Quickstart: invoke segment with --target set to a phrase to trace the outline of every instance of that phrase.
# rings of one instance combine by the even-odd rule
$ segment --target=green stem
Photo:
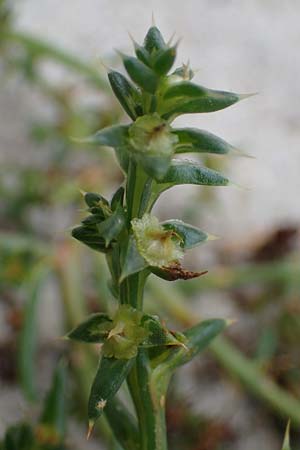
[[[165,417],[165,395],[160,395],[157,391],[157,385],[152,385],[152,372],[150,366],[148,355],[146,350],[140,350],[136,360],[136,363],[128,378],[128,383],[135,407],[137,416],[139,420],[140,446],[140,450],[167,450],[166,426]]]
[[[135,407],[139,423],[139,430],[140,450],[167,450],[167,446],[165,416],[165,402],[157,401],[156,393],[151,388],[151,378],[152,372],[150,367],[150,363],[147,351],[140,349],[134,366],[127,379],[130,391]],[[131,161],[129,167],[127,182],[126,197],[128,220],[128,228],[130,228],[130,223],[133,218],[141,217],[148,208],[149,197],[147,194],[147,189],[151,192],[147,183],[149,184],[148,177],[144,172],[135,162]],[[148,274],[145,270],[135,275],[129,276],[122,284],[120,302],[127,303],[141,310],[143,309],[143,298],[145,282]]]

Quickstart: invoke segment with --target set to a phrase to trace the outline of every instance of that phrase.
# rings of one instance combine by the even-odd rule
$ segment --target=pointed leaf
[[[231,145],[227,143],[227,142],[213,134],[203,130],[192,128],[183,128],[179,129],[175,129],[173,132],[178,136],[179,142],[176,147],[175,152],[178,153],[193,153],[191,152],[202,153],[225,154],[231,151],[236,149]]]
[[[107,127],[97,132],[93,135],[83,139],[80,141],[85,143],[90,144],[102,146],[106,146],[114,148],[120,148],[127,147],[128,130],[129,126],[115,125],[116,126]]]
[[[286,429],[283,445],[282,450],[291,450],[290,441],[290,422],[288,422]]]
[[[166,46],[165,42],[161,33],[157,27],[156,26],[152,26],[148,31],[146,36],[144,40],[144,46],[146,50],[150,53],[151,53],[156,50],[164,49]]]
[[[221,110],[232,105],[247,96],[234,93],[223,91],[212,90],[199,85],[194,84],[188,81],[183,81],[170,86],[165,92],[158,110],[162,117],[166,119],[173,119],[179,115],[191,113],[206,113]]]
[[[101,223],[104,219],[105,221],[105,216],[102,214],[100,214],[96,213],[98,214],[93,214],[83,219],[82,222],[83,225],[89,226]]]
[[[108,206],[109,204],[107,200],[101,195],[96,193],[91,193],[85,193],[84,195],[84,199],[86,203],[89,208],[96,207],[102,204]]]
[[[154,94],[157,88],[159,79],[158,78],[154,71],[139,60],[133,57],[122,55],[123,63],[130,78],[141,88],[147,92]]]
[[[151,65],[151,58],[149,52],[143,47],[134,41],[134,45],[135,53],[138,59],[146,65],[150,67]]]
[[[88,415],[90,427],[92,427],[95,422],[102,414],[107,402],[111,400],[117,392],[126,378],[134,362],[134,358],[127,360],[103,357],[100,360],[98,369],[91,388],[88,406]]]
[[[210,239],[210,235],[191,225],[187,224],[180,220],[173,220],[169,220],[161,223],[165,229],[174,230],[182,239],[182,247],[185,249],[190,249]]]
[[[54,373],[51,388],[45,400],[42,415],[40,421],[40,426],[47,428],[54,438],[60,441],[63,439],[66,429],[66,383],[67,381],[66,366],[64,361],[60,361]]]
[[[170,348],[158,357],[159,364],[157,367],[157,372],[155,375],[157,383],[161,381],[161,377],[168,376],[178,367],[185,364],[191,360],[201,352],[206,349],[213,339],[221,333],[226,327],[226,321],[221,319],[210,319],[201,322],[195,326],[187,330],[183,333],[186,339],[185,343],[185,348]],[[155,361],[152,362],[155,366]]]
[[[165,75],[169,72],[173,65],[175,61],[176,57],[176,46],[172,47],[166,48],[165,49],[161,49],[155,56],[153,63],[153,69],[157,74],[161,76]]]
[[[112,71],[108,73],[108,78],[113,91],[120,103],[131,119],[135,120],[137,116],[141,115],[143,114],[141,96],[138,90],[126,78],[120,73],[116,71]]]
[[[173,334],[162,324],[157,316],[149,315],[144,315],[141,323],[144,328],[148,331],[148,335],[144,342],[141,346],[151,348],[149,347],[166,346],[182,346],[182,342],[177,339],[174,334]]]
[[[169,187],[176,185],[185,184],[205,185],[214,186],[225,186],[229,184],[229,180],[218,172],[201,166],[196,163],[192,161],[186,160],[179,160],[173,159],[170,167],[167,173],[163,179],[160,183],[169,185]]]
[[[187,345],[190,350],[188,354],[183,361],[183,363],[187,362],[208,346],[215,337],[225,330],[227,323],[224,319],[210,319],[201,322],[198,324],[190,328],[183,333],[189,341]]]
[[[111,325],[112,321],[107,314],[97,313],[90,316],[84,321],[77,326],[66,335],[70,339],[88,343],[102,343],[106,337],[108,333],[108,325]]]
[[[137,247],[136,242],[133,236],[130,236],[125,256],[124,262],[122,268],[122,273],[120,279],[120,283],[127,277],[143,270],[146,269],[149,265],[147,262],[140,254]]]

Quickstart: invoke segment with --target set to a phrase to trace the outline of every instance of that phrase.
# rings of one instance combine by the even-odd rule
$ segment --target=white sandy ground
[[[208,115],[184,116],[177,121],[178,125],[199,126],[217,134],[256,157],[256,159],[232,158],[224,169],[234,182],[250,189],[232,188],[223,188],[215,190],[219,200],[218,209],[207,210],[201,217],[203,227],[216,235],[224,237],[228,242],[246,238],[254,233],[267,231],[272,225],[300,221],[299,195],[300,191],[299,105],[300,95],[299,73],[300,67],[299,51],[300,37],[299,21],[300,13],[300,2],[296,0],[231,0],[193,0],[189,1],[169,0],[23,0],[16,5],[18,26],[55,43],[96,64],[99,57],[109,59],[112,47],[131,52],[127,29],[131,32],[137,40],[141,41],[151,21],[151,15],[153,10],[158,25],[167,37],[175,31],[183,40],[180,45],[178,63],[185,62],[190,59],[193,67],[199,69],[195,80],[208,87],[239,92],[259,92],[259,95],[221,112]],[[0,161],[28,161],[30,152],[26,153],[26,119],[34,116],[41,106],[27,89],[15,84],[0,92]],[[212,406],[212,394],[215,408],[226,407],[230,402],[244,414],[251,414],[237,394],[227,390],[216,391],[216,386],[201,390],[202,406],[209,410]],[[265,450],[276,450],[275,438],[262,429],[251,434],[251,427],[244,442],[237,448],[243,450],[261,448]],[[4,398],[1,390],[1,404],[0,427],[16,419],[15,409],[5,406],[18,402],[22,411],[20,395],[14,391],[12,398],[8,392]],[[165,202],[163,213],[167,215],[175,206],[184,206],[192,188],[181,188],[179,198],[176,189],[165,197],[173,202]],[[233,308],[229,302],[227,313]],[[260,438],[259,445],[252,440]]]

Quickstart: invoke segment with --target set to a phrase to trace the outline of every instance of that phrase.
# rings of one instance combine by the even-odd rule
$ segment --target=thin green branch
[[[101,76],[100,72],[70,53],[54,45],[28,33],[19,31],[5,31],[0,33],[0,40],[4,40],[21,45],[26,48],[27,51],[31,53],[36,57],[41,58],[47,58],[57,62],[69,69],[71,69],[85,76],[97,87],[105,91],[108,91],[108,85],[105,79]]]
[[[293,397],[286,391],[281,388],[263,373],[257,366],[257,365],[243,355],[227,338],[220,336],[210,344],[210,349],[217,360],[226,370],[234,378],[242,383],[248,391],[263,401],[279,415],[291,419],[292,423],[296,426],[300,424],[300,400]],[[199,322],[199,317],[194,313],[178,290],[168,284],[168,289],[162,288],[162,283],[152,279],[148,285],[153,299],[173,317],[184,325],[189,326]]]

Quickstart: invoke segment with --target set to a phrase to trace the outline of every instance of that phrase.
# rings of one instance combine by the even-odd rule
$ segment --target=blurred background
[[[146,290],[149,311],[157,311],[179,330],[195,317],[223,317],[236,320],[225,337],[219,340],[196,362],[180,371],[174,380],[168,406],[168,431],[171,450],[280,450],[286,422],[291,418],[293,450],[300,450],[300,271],[299,236],[300,210],[298,197],[300,191],[299,110],[300,88],[298,78],[300,63],[297,53],[300,41],[299,20],[300,4],[294,0],[254,0],[250,2],[215,0],[190,1],[86,0],[34,0],[10,1],[0,0],[0,344],[0,440],[14,425],[38,437],[41,448],[85,450],[96,448],[117,449],[103,420],[90,443],[85,442],[85,407],[88,390],[97,361],[97,350],[69,344],[59,338],[89,312],[105,310],[113,301],[107,288],[107,273],[102,256],[84,248],[70,238],[70,229],[81,219],[83,206],[80,190],[99,192],[108,197],[123,180],[111,150],[101,150],[75,144],[71,137],[82,137],[117,121],[128,122],[108,87],[105,65],[119,70],[121,65],[114,48],[131,54],[132,48],[128,32],[140,43],[151,23],[151,14],[167,40],[174,32],[181,41],[176,65],[189,61],[196,72],[195,81],[207,87],[241,93],[258,92],[258,95],[221,112],[177,119],[174,126],[199,126],[220,136],[252,157],[208,157],[205,163],[225,173],[236,185],[227,188],[183,187],[172,189],[162,197],[156,211],[161,220],[180,217],[221,238],[192,252],[187,259],[187,266],[209,270],[208,275],[197,280],[169,284],[152,277]],[[49,396],[58,402],[56,414],[49,415]],[[63,356],[68,363],[58,362]]]

